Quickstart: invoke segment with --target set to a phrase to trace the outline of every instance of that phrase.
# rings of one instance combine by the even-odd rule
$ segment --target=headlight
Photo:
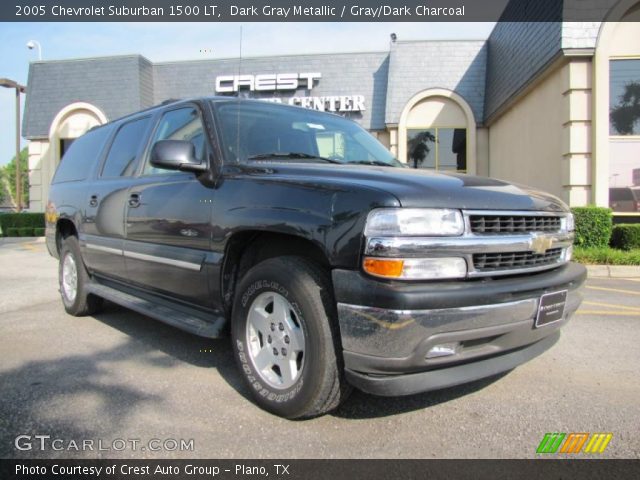
[[[377,277],[391,279],[414,280],[443,279],[464,278],[467,273],[467,265],[465,259],[456,257],[412,258],[399,259],[389,258],[364,257],[363,266],[364,271]]]
[[[566,231],[571,232],[575,230],[575,221],[574,216],[572,213],[568,213],[566,217]]]
[[[366,237],[385,236],[458,236],[464,234],[464,221],[460,211],[452,209],[429,209],[407,208],[394,208],[390,209],[378,209],[371,212],[368,217],[365,229]]]

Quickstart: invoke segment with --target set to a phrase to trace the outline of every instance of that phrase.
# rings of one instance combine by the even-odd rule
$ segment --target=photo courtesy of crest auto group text
[[[639,0],[434,0],[430,2],[238,1],[118,0],[15,2],[0,6],[0,206],[0,479],[260,478],[295,479],[476,478],[638,478],[640,471],[640,44]]]

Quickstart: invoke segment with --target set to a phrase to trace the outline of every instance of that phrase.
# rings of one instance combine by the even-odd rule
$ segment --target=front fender
[[[216,199],[213,214],[214,250],[224,251],[225,240],[239,232],[249,230],[293,235],[310,241],[322,250],[332,267],[357,268],[362,246],[362,236],[367,215],[372,208],[399,206],[399,201],[390,194],[368,187],[348,188],[343,185],[324,182],[313,182],[312,176],[303,181],[269,177],[258,178],[247,176],[226,179],[220,187]]]

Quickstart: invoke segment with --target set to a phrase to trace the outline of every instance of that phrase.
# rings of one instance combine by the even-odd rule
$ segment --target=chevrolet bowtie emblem
[[[529,241],[530,249],[537,254],[544,254],[547,250],[551,248],[553,244],[553,238],[545,236],[535,236]]]

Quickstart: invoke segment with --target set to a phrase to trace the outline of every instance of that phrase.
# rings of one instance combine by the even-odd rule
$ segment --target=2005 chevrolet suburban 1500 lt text
[[[54,175],[47,210],[47,243],[50,253],[59,258],[60,293],[67,312],[74,315],[92,314],[104,298],[201,336],[216,337],[230,330],[235,357],[258,405],[288,419],[315,416],[337,407],[353,386],[376,395],[404,395],[451,386],[507,371],[547,350],[559,338],[560,330],[579,305],[586,269],[572,262],[573,217],[561,201],[545,193],[487,178],[406,168],[360,126],[339,116],[259,101],[221,97],[169,102],[93,129],[72,144]]]

